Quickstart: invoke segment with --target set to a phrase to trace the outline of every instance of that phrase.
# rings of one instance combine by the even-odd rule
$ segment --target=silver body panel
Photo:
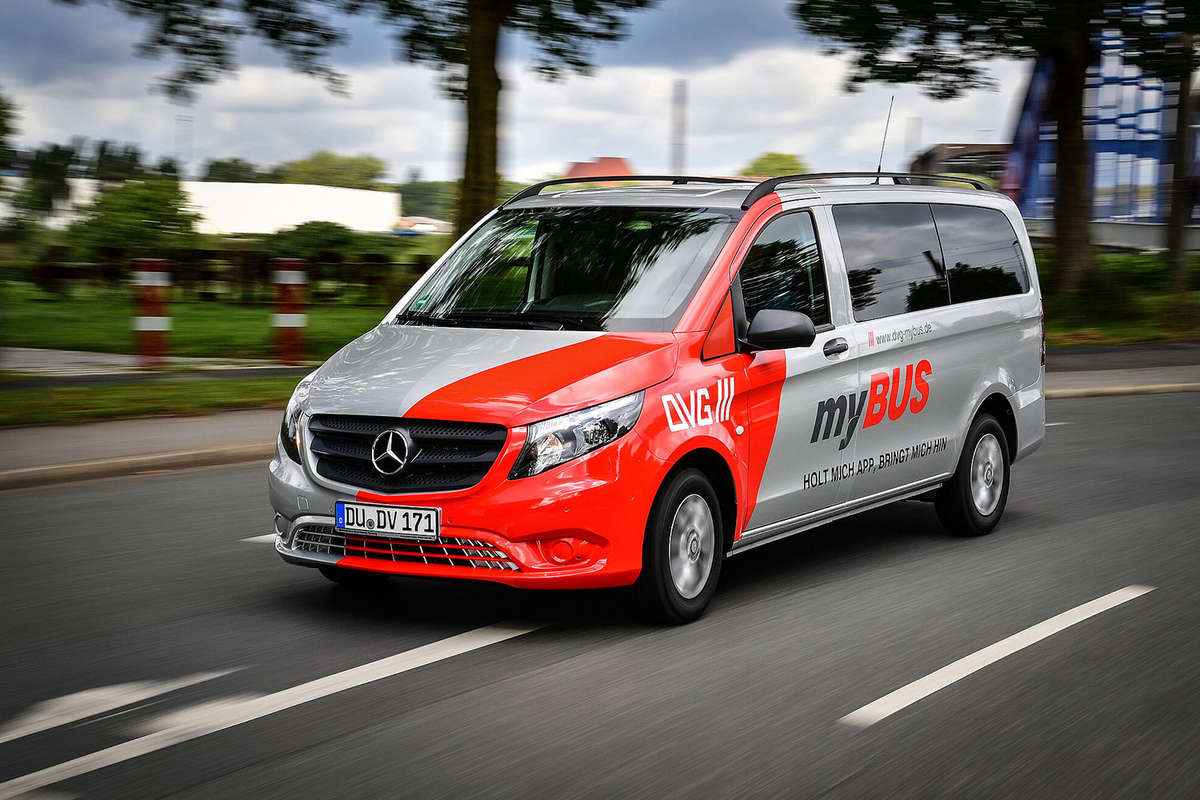
[[[1003,195],[928,187],[818,187],[816,191],[782,191],[784,211],[812,209],[828,284],[833,330],[820,332],[811,347],[786,350],[787,375],[780,394],[779,419],[755,509],[734,550],[795,533],[836,518],[924,492],[943,483],[955,470],[967,430],[986,398],[1001,394],[1012,408],[1017,430],[1017,446],[1011,455],[1014,462],[1032,453],[1042,442],[1045,430],[1044,369],[1041,364],[1041,300],[1031,244],[1015,205]],[[850,304],[845,263],[830,209],[835,204],[872,202],[960,204],[1002,210],[1017,233],[1031,286],[1025,294],[976,301],[856,322]],[[929,361],[928,399],[922,411],[864,428],[862,418],[844,450],[838,435],[814,439],[821,401],[869,393],[872,376],[883,373],[909,383],[906,368]],[[847,353],[830,360],[822,351],[826,341],[842,337],[851,346]],[[851,408],[845,410],[849,428]]]
[[[600,335],[596,332],[540,330],[510,330],[475,328],[423,327],[385,323],[364,334],[339,351],[316,371],[310,388],[309,413],[360,414],[382,416],[403,416],[419,401],[450,384],[492,368],[590,339]]]

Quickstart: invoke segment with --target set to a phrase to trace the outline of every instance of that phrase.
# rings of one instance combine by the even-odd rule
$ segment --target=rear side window
[[[866,321],[898,314],[949,305],[950,298],[940,244],[929,205],[904,203],[834,205],[833,212],[846,263],[855,320]]]
[[[808,315],[817,327],[830,323],[826,278],[816,238],[812,215],[806,211],[780,215],[765,226],[750,249],[739,272],[747,321],[752,321],[757,312],[764,309],[780,309],[800,312]]]
[[[947,267],[952,301],[958,303],[1024,293],[1030,288],[1018,239],[1010,222],[1002,212],[994,209],[955,205],[934,205],[932,208]]]

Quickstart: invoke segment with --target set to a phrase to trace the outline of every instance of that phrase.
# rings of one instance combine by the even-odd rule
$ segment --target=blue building
[[[1097,38],[1099,57],[1088,73],[1084,102],[1085,137],[1091,152],[1092,183],[1091,218],[1101,220],[1151,222],[1165,222],[1169,207],[1168,195],[1172,173],[1171,150],[1179,92],[1178,82],[1164,81],[1124,62],[1120,37],[1107,32]],[[1025,218],[1051,218],[1054,208],[1056,121],[1047,117],[1048,102],[1054,79],[1054,65],[1044,58],[1035,64],[1014,134],[1001,190],[1013,197]]]

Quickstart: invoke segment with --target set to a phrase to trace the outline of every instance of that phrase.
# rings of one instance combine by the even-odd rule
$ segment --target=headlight
[[[615,441],[630,431],[638,420],[644,397],[644,391],[586,409],[529,425],[527,441],[511,472],[510,477],[519,478],[536,475],[552,467],[569,461]]]
[[[286,407],[280,430],[280,440],[284,451],[294,462],[301,463],[300,451],[301,447],[301,429],[300,422],[303,411],[303,402],[307,399],[314,372],[300,381]]]

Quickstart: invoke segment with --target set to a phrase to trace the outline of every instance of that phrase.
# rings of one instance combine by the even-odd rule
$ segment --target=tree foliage
[[[337,223],[326,221],[311,221],[289,229],[282,230],[265,238],[262,247],[263,251],[274,258],[302,258],[311,262],[328,253],[349,254],[352,250],[361,246],[363,236]]]
[[[767,152],[758,156],[743,168],[740,174],[744,176],[765,177],[774,177],[801,174],[808,172],[808,167],[802,159],[795,155],[776,152]]]
[[[402,59],[432,65],[442,73],[448,93],[465,101],[467,130],[463,163],[463,185],[457,221],[460,231],[471,225],[490,209],[497,190],[499,102],[501,83],[497,68],[502,30],[523,34],[533,45],[534,69],[546,77],[588,70],[594,43],[620,40],[626,33],[626,12],[651,6],[658,0],[172,0],[163,3],[146,0],[107,0],[129,15],[147,21],[149,29],[139,49],[152,57],[170,53],[178,62],[160,84],[173,97],[190,98],[196,85],[209,84],[237,70],[236,48],[239,38],[252,32],[285,54],[292,69],[322,78],[336,91],[342,88],[345,80],[326,60],[331,47],[344,41],[345,33],[334,25],[331,12],[374,14],[392,29]],[[78,5],[90,0],[59,0]]]
[[[141,177],[147,170],[143,164],[144,156],[140,148],[133,143],[122,145],[106,140],[101,140],[96,144],[92,158],[87,170],[88,176],[106,183],[118,183]]]
[[[70,185],[68,180],[77,166],[81,142],[73,142],[67,145],[49,144],[39,148],[34,153],[30,164],[28,176],[16,199],[16,205],[21,213],[34,218],[44,217],[52,213],[57,205],[65,204],[70,199]]]
[[[318,150],[305,158],[282,164],[274,170],[285,183],[308,184],[360,189],[376,189],[386,172],[386,164],[380,159],[371,155],[342,156],[327,150]]]
[[[251,162],[236,157],[228,159],[215,159],[207,162],[202,181],[250,183],[263,182],[267,180],[269,173],[261,172],[257,166]]]
[[[195,225],[200,216],[188,210],[188,199],[177,182],[163,178],[147,178],[105,188],[91,204],[81,209],[82,218],[70,229],[77,243],[88,251],[103,247],[118,248],[131,255],[140,256],[167,257],[174,249],[192,247],[195,240]]]
[[[1168,78],[1189,74],[1197,58],[1190,36],[1200,23],[1200,2],[1119,2],[1112,0],[975,0],[969,3],[930,3],[925,0],[792,0],[792,13],[803,30],[827,42],[830,53],[850,53],[849,89],[869,81],[918,84],[936,99],[953,98],[966,91],[994,85],[986,70],[992,60],[1046,58],[1054,63],[1055,79],[1046,109],[1057,124],[1055,234],[1062,269],[1060,288],[1076,292],[1093,287],[1099,275],[1091,244],[1088,201],[1091,179],[1085,138],[1083,97],[1087,71],[1098,56],[1092,40],[1101,30],[1125,42],[1122,57]]]
[[[0,85],[0,172],[11,168],[12,152],[12,143],[11,139],[17,131],[17,111],[16,106],[9,98],[5,96]]]

